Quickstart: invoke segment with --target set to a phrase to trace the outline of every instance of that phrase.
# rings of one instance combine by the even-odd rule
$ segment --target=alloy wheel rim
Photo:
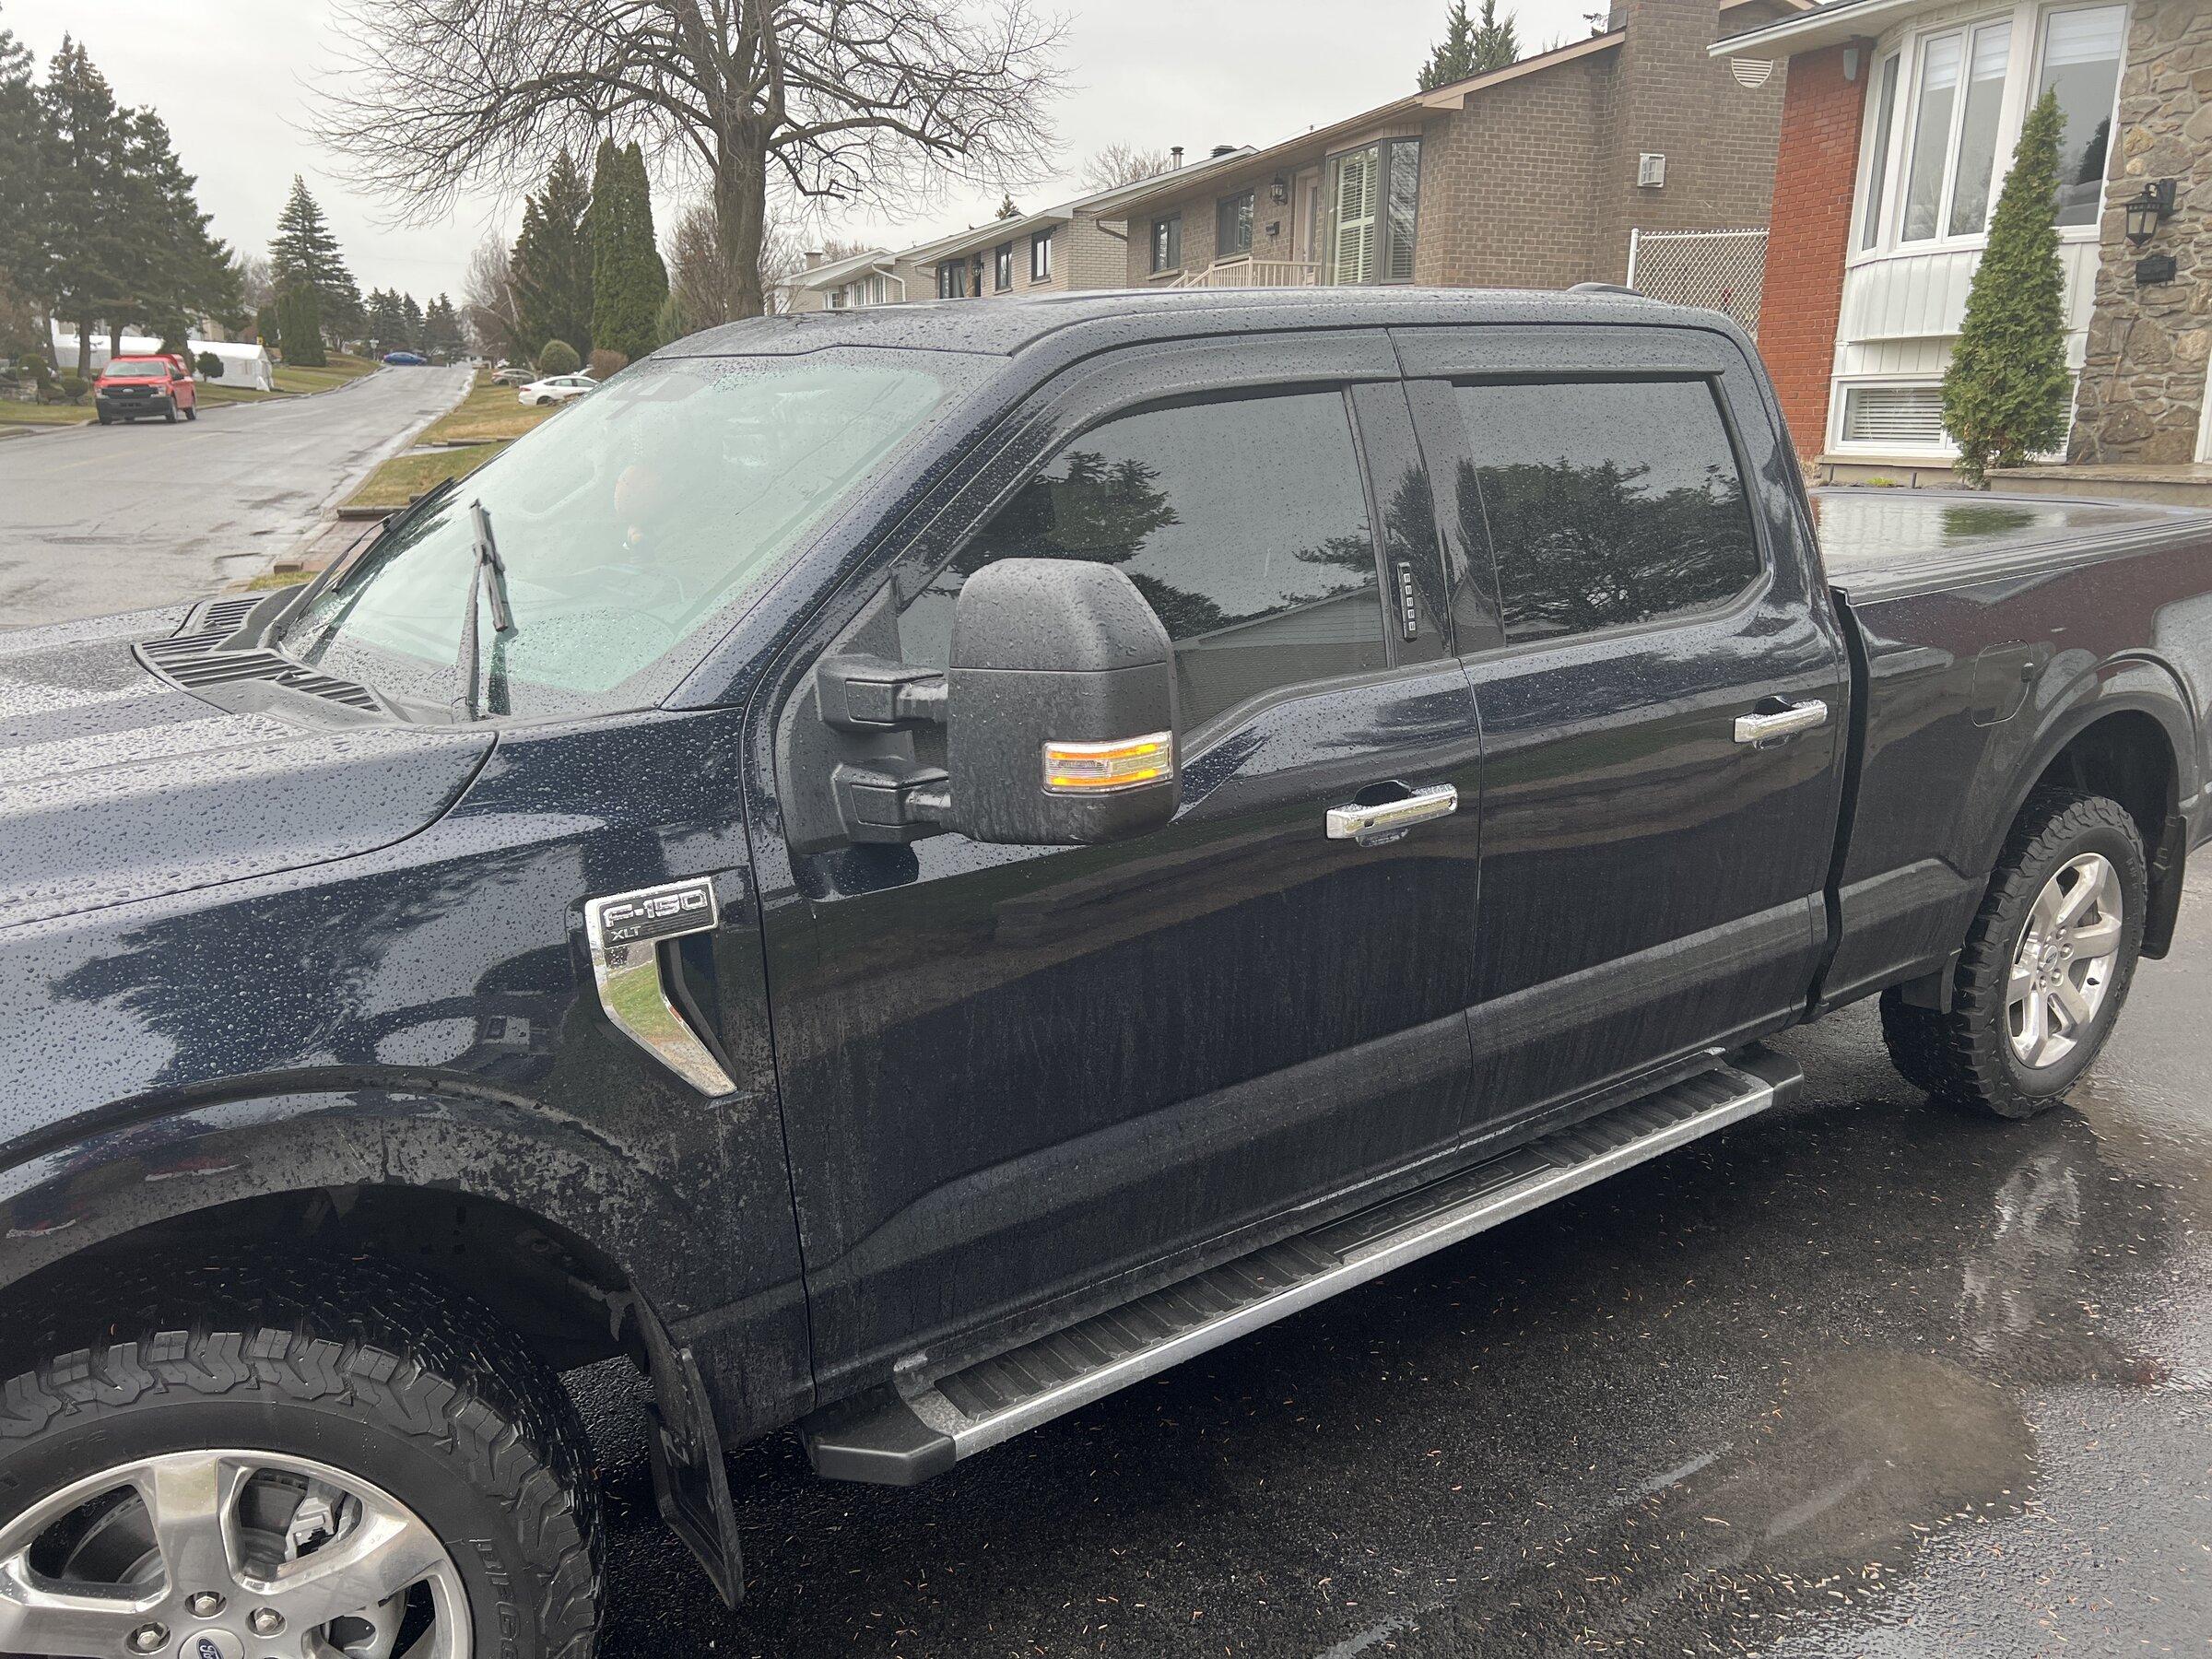
[[[0,1652],[170,1659],[470,1659],[471,1640],[465,1587],[453,1558],[428,1525],[383,1490],[354,1475],[306,1459],[263,1451],[186,1451],[119,1465],[53,1493],[0,1528]]]
[[[2119,961],[2124,921],[2122,888],[2117,871],[2105,855],[2091,853],[2073,858],[2055,872],[2038,895],[2018,943],[2008,976],[2006,1001],[2007,1035],[2014,1057],[2029,1069],[2046,1069],[2063,1064],[2086,1039],[2108,996]]]

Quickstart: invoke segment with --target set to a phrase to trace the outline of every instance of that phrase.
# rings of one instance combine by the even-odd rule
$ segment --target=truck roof
[[[1012,356],[1058,333],[1086,324],[1120,324],[1131,339],[1266,329],[1462,324],[1617,324],[1718,326],[1734,333],[1735,325],[1719,312],[1669,305],[1622,290],[1549,291],[1527,289],[1418,288],[1394,286],[1237,289],[1187,288],[1096,290],[986,300],[947,300],[755,318],[702,331],[663,348],[676,356],[784,355],[842,346],[932,349]]]

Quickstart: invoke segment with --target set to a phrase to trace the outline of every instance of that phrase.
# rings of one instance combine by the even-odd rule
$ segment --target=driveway
[[[1926,1102],[1888,1070],[1867,1007],[1783,1041],[1808,1073],[1805,1097],[1028,1433],[912,1491],[814,1481],[791,1435],[743,1449],[731,1461],[750,1595],[731,1614],[655,1522],[634,1385],[618,1367],[575,1374],[613,1494],[607,1659],[671,1655],[1532,1655],[1562,1653],[1991,1656],[2206,1653],[2212,1626],[2212,1094],[2204,1064],[2204,1011],[2212,1005],[2212,872],[2194,877],[2174,957],[2144,966],[2111,1052],[2069,1103],[2025,1124],[1977,1120]]]
[[[254,574],[312,531],[323,511],[464,394],[469,371],[461,367],[382,370],[341,389],[308,397],[212,408],[194,423],[90,426],[0,442],[0,626],[35,624],[160,605],[208,593],[232,580]]]

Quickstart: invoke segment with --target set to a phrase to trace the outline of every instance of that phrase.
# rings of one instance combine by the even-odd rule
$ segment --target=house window
[[[1998,127],[2011,43],[2011,23],[2001,20],[1970,31],[1960,30],[1929,36],[1922,42],[1920,76],[1900,241],[1931,241],[1941,228],[1952,236],[1979,234],[1984,225],[1996,158]]]
[[[1940,384],[1853,385],[1844,390],[1841,438],[1843,443],[1936,450],[1946,444]]]
[[[1324,186],[1323,257],[1325,281],[1337,286],[1411,282],[1413,275],[1419,177],[1419,139],[1404,138],[1382,141],[1331,159]]]
[[[830,309],[834,310],[847,309],[849,302],[849,288],[841,286],[830,291]]]
[[[1047,283],[1053,276],[1053,233],[1048,229],[1034,232],[1030,239],[1030,276],[1032,283]]]
[[[967,267],[964,261],[954,260],[937,266],[937,297],[941,299],[958,299],[966,297],[966,278]]]
[[[1004,292],[1012,288],[1014,281],[1013,242],[1009,241],[997,246],[994,251],[994,291]]]
[[[2046,21],[2036,93],[2056,92],[2064,123],[2060,142],[2058,223],[2067,226],[2094,225],[2100,214],[2118,81],[2124,52],[2127,12],[2123,6],[2051,13]]]
[[[1150,270],[1156,274],[1179,269],[1182,262],[1182,217],[1179,213],[1152,219],[1150,229]]]
[[[1223,259],[1250,254],[1253,243],[1254,192],[1248,190],[1220,199],[1217,206],[1216,227],[1216,259]]]
[[[1892,147],[1892,135],[1902,54],[1893,53],[1884,61],[1879,75],[1874,147],[1865,195],[1866,203],[1861,238],[1861,249],[1871,249],[1878,242]]]

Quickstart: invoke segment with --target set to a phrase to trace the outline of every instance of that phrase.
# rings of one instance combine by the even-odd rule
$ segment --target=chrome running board
[[[1209,1349],[1786,1100],[1801,1079],[1793,1062],[1756,1046],[1713,1068],[1374,1207],[1207,1270],[1023,1346],[947,1374],[910,1378],[813,1415],[804,1426],[809,1456],[823,1477],[898,1485],[912,1485],[960,1460]]]

